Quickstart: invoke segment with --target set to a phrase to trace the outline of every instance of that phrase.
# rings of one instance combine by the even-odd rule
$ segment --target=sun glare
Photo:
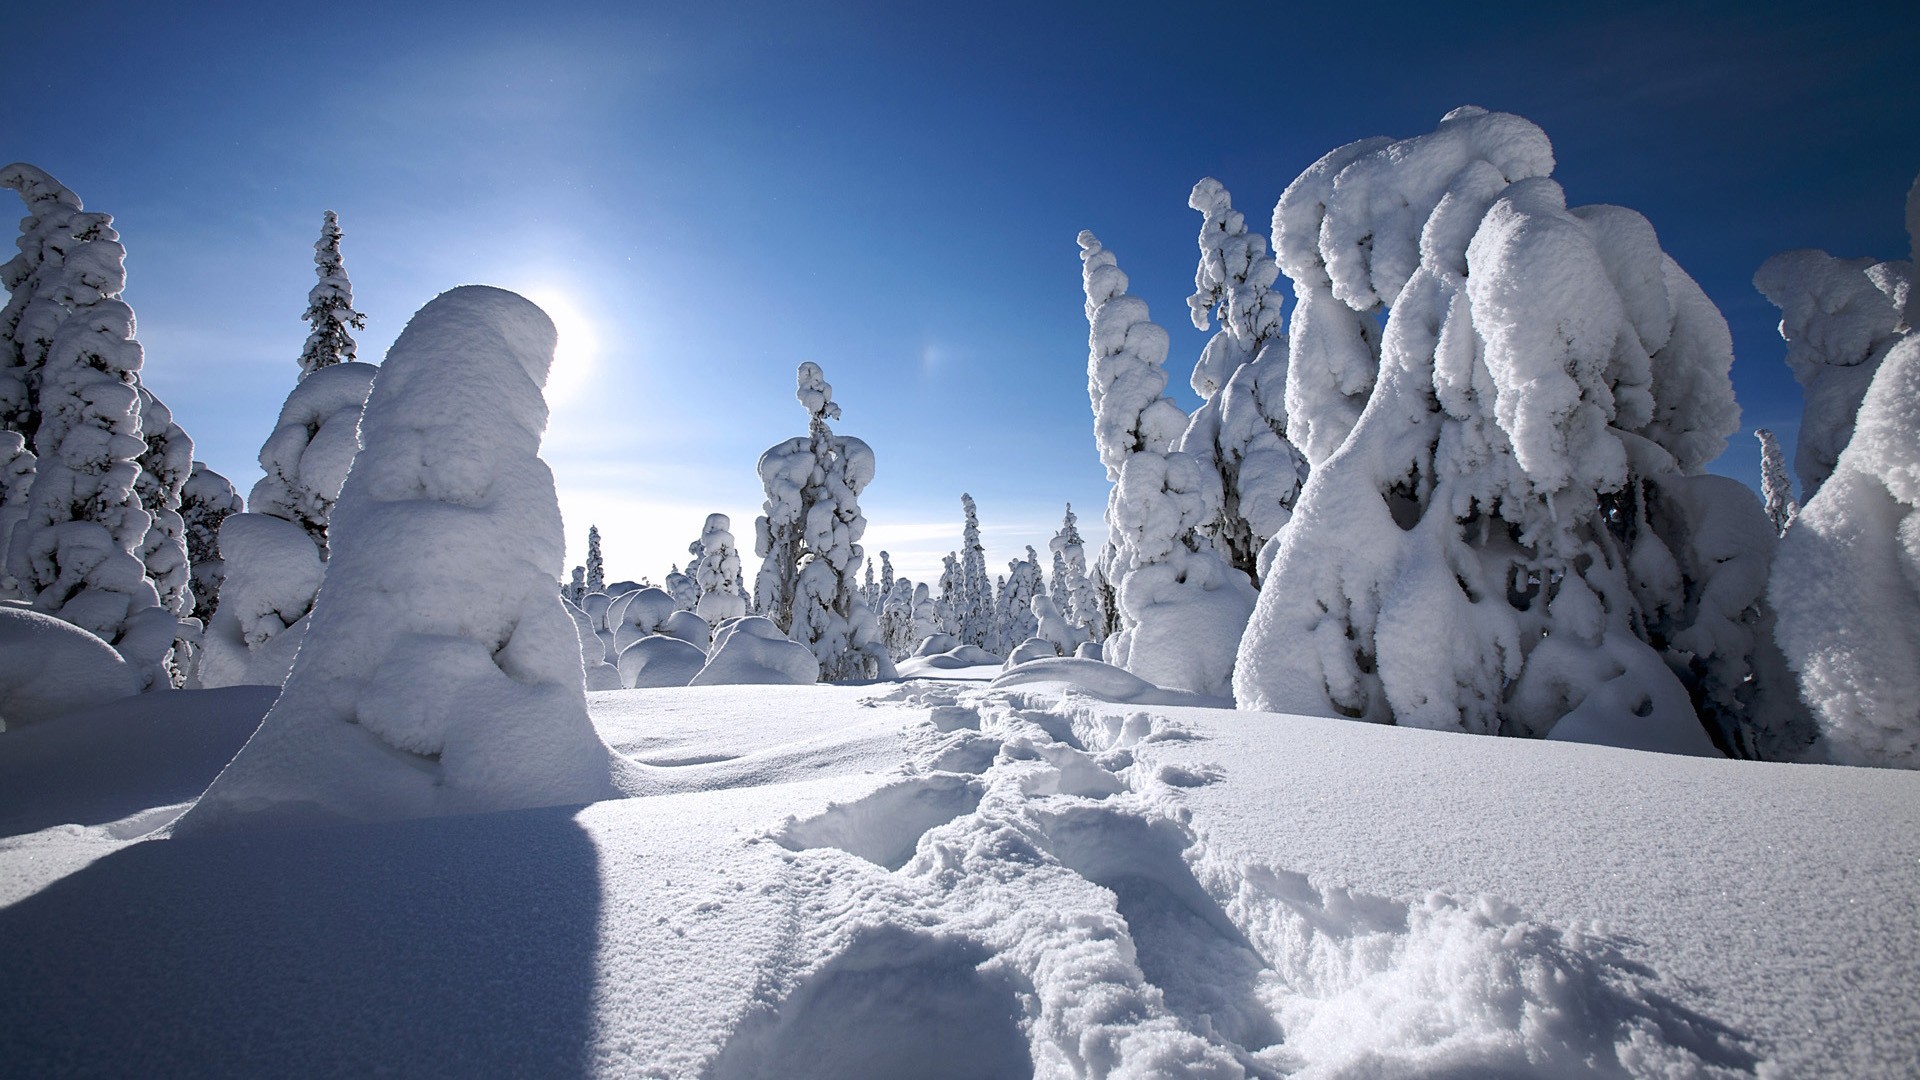
[[[587,384],[599,349],[593,326],[571,298],[572,290],[558,287],[525,290],[524,295],[544,310],[554,323],[557,331],[556,352],[544,391],[549,407],[557,407],[570,401]]]

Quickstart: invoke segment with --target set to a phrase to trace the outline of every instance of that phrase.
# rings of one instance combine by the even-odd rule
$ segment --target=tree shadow
[[[0,1035],[0,1060],[13,1075],[127,1074],[160,1075],[573,1075],[585,1071],[593,1029],[594,964],[600,904],[598,861],[592,840],[573,820],[577,807],[559,807],[465,817],[145,842],[117,851],[0,913],[0,985],[15,988]]]

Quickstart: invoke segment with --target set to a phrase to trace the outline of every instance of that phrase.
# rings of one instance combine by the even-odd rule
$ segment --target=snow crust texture
[[[551,474],[537,454],[547,415],[541,392],[556,340],[552,324],[538,308],[512,293],[468,285],[441,295],[415,315],[381,367],[361,425],[361,449],[332,517],[327,575],[282,695],[258,733],[177,827],[181,834],[328,820],[374,820],[590,801],[613,794],[608,754],[586,718],[579,635],[553,587],[564,563],[561,524]]]

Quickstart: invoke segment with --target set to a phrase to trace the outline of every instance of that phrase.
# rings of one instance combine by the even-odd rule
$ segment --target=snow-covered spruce
[[[880,616],[881,635],[890,655],[896,662],[909,656],[920,639],[915,636],[915,583],[904,577],[894,578],[882,605]]]
[[[959,566],[957,553],[951,552],[943,557],[943,572],[939,583],[941,592],[936,601],[937,633],[958,637],[959,632],[961,607],[961,587],[962,573]]]
[[[150,449],[142,437],[139,343],[134,338],[134,313],[119,296],[125,284],[124,250],[107,214],[85,212],[74,194],[33,166],[17,164],[0,171],[0,184],[20,192],[30,207],[20,257],[5,273],[16,295],[32,293],[15,317],[7,378],[31,388],[37,372],[38,394],[20,401],[13,381],[2,387],[11,429],[29,435],[36,462],[33,482],[8,538],[7,573],[35,610],[70,621],[109,642],[155,685],[173,676],[167,664],[183,631],[178,618],[166,607],[142,557],[155,519],[139,500],[140,460]],[[164,541],[151,552],[167,574],[169,597],[177,606],[189,605],[184,547],[175,566]]]
[[[1776,635],[1819,724],[1826,755],[1837,763],[1920,769],[1920,333],[1908,326],[1893,346],[1871,361],[1875,371],[1835,467],[1788,527],[1774,565],[1769,596],[1778,614]],[[1908,199],[1907,218],[1916,246],[1920,246],[1920,180]],[[1830,330],[1813,316],[1803,328],[1816,335]]]
[[[955,610],[958,625],[956,632],[963,642],[991,650],[995,647],[994,591],[992,581],[986,570],[985,553],[981,538],[976,505],[970,494],[963,493],[961,497],[964,518],[962,546],[960,553],[958,588]]]
[[[893,667],[875,617],[863,601],[855,579],[864,556],[859,541],[867,526],[857,498],[874,477],[874,456],[869,446],[858,438],[834,434],[826,422],[842,415],[819,366],[809,362],[798,367],[796,396],[809,415],[809,433],[777,444],[763,454],[757,466],[766,492],[765,513],[756,520],[756,552],[764,560],[755,587],[756,608],[794,640],[807,646],[819,663],[819,679],[893,678]]]
[[[1761,445],[1762,467],[1762,494],[1767,514],[1777,533],[1784,533],[1800,508],[1795,499],[1783,452],[1773,432],[1765,427],[1755,430],[1755,435]]]
[[[701,593],[695,612],[710,625],[716,626],[723,621],[744,616],[747,608],[746,599],[739,589],[741,566],[728,515],[716,513],[707,516],[699,542],[700,558],[694,572]]]
[[[1450,112],[1434,133],[1394,143],[1373,139],[1332,152],[1291,185],[1275,210],[1276,245],[1297,295],[1288,399],[1290,428],[1314,463],[1242,641],[1234,688],[1242,708],[1360,717],[1415,726],[1535,736],[1550,734],[1709,754],[1708,729],[1729,753],[1790,757],[1806,735],[1768,636],[1762,594],[1774,534],[1756,499],[1739,484],[1699,473],[1737,426],[1727,325],[1695,283],[1662,251],[1648,221],[1621,207],[1566,208],[1547,136],[1524,118],[1467,107]],[[1377,353],[1371,326],[1387,314]]]
[[[1035,550],[1028,545],[1025,559],[1010,560],[1005,586],[996,598],[997,646],[993,651],[1005,656],[1018,646],[1034,636],[1037,624],[1032,608],[1033,598],[1043,594],[1042,575]]]
[[[588,547],[585,568],[585,580],[588,593],[602,593],[606,590],[604,563],[601,548],[601,538],[597,526],[590,526],[588,534]]]
[[[1128,279],[1091,231],[1079,234],[1089,333],[1088,384],[1098,451],[1113,487],[1107,509],[1108,540],[1100,570],[1117,593],[1117,630],[1105,646],[1108,660],[1158,685],[1216,695],[1228,693],[1237,645],[1256,596],[1250,580],[1220,556],[1206,530],[1218,520],[1222,501],[1220,473],[1199,458],[1172,448],[1188,419],[1165,393],[1168,335],[1151,320],[1145,301],[1127,294]]]
[[[357,346],[348,329],[365,329],[365,315],[354,309],[352,287],[343,264],[340,248],[341,233],[335,211],[324,211],[321,235],[314,245],[315,272],[319,280],[309,293],[308,306],[303,317],[310,325],[311,331],[299,359],[302,379],[323,368],[357,360]]]
[[[1780,334],[1788,344],[1786,360],[1806,398],[1794,459],[1803,501],[1811,501],[1830,474],[1852,434],[1855,416],[1878,367],[1902,335],[1903,305],[1909,302],[1914,265],[1903,260],[1839,259],[1817,250],[1799,249],[1769,257],[1754,276],[1754,286],[1781,311]]]
[[[1242,213],[1232,208],[1229,194],[1218,181],[1207,177],[1194,186],[1188,204],[1203,215],[1194,293],[1188,299],[1195,328],[1207,331],[1216,315],[1221,326],[1205,348],[1190,377],[1193,388],[1204,399],[1175,447],[1205,461],[1220,475],[1221,499],[1217,519],[1206,527],[1223,556],[1254,583],[1260,580],[1260,554],[1289,519],[1307,464],[1286,438],[1287,343],[1281,318],[1281,296],[1271,288],[1279,272],[1262,236],[1248,232]]]
[[[1048,545],[1053,555],[1053,572],[1050,591],[1056,605],[1069,623],[1085,630],[1090,640],[1099,640],[1105,630],[1098,609],[1098,604],[1088,572],[1083,538],[1077,528],[1077,518],[1068,503],[1061,526]]]
[[[548,414],[541,392],[557,341],[552,322],[517,294],[467,285],[444,293],[419,310],[392,347],[364,413],[361,451],[333,515],[328,578],[286,686],[258,732],[175,828],[177,834],[341,820],[378,820],[593,801],[615,795],[610,758],[586,716],[578,634],[552,584],[564,564],[562,525],[551,474],[537,454]]]
[[[8,571],[6,555],[14,525],[25,516],[29,491],[36,471],[36,458],[27,447],[25,438],[17,431],[0,430],[0,600],[24,598],[22,589]]]
[[[673,598],[676,609],[691,612],[697,608],[700,595],[696,580],[691,574],[682,572],[677,565],[665,576],[663,587]]]
[[[329,560],[330,517],[360,446],[360,423],[378,368],[369,363],[345,362],[319,368],[295,384],[258,456],[264,474],[249,494],[248,512],[227,518],[221,525],[219,552],[225,566],[224,602],[208,625],[198,669],[198,683],[206,687],[246,684],[280,685],[285,680]]]
[[[208,624],[216,607],[224,576],[224,563],[219,554],[219,531],[226,518],[243,510],[244,502],[229,480],[202,462],[194,461],[187,481],[181,491],[180,515],[183,521],[195,606],[191,614],[204,625]],[[4,547],[4,538],[0,536],[0,547]]]

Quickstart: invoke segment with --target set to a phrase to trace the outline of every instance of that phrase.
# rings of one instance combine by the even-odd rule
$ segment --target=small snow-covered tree
[[[909,644],[907,650],[910,654],[922,641],[934,635],[947,632],[942,627],[938,602],[932,596],[929,587],[922,582],[914,586],[912,606],[912,620],[908,637]]]
[[[1145,302],[1127,293],[1128,279],[1091,231],[1079,234],[1089,333],[1088,384],[1098,450],[1113,487],[1107,507],[1108,544],[1100,567],[1117,594],[1118,629],[1104,647],[1107,660],[1160,685],[1212,694],[1227,693],[1237,644],[1255,596],[1250,580],[1221,557],[1208,533],[1217,524],[1222,504],[1220,473],[1201,458],[1172,448],[1188,418],[1165,393],[1168,334],[1151,320]]]
[[[1817,250],[1801,249],[1777,254],[1766,261],[1755,275],[1754,284],[1782,313],[1779,331],[1788,344],[1786,360],[1806,398],[1793,462],[1804,500],[1812,500],[1851,438],[1855,415],[1880,364],[1902,335],[1902,308],[1911,293],[1914,264],[1905,260],[1839,259]]]
[[[36,460],[21,433],[0,429],[0,599],[23,599],[21,587],[8,571],[6,555],[13,527],[26,513],[28,494],[35,472]]]
[[[578,607],[586,595],[585,578],[585,570],[584,566],[577,565],[573,568],[570,582],[563,589],[563,594],[572,605]]]
[[[1739,423],[1730,385],[1731,336],[1713,303],[1661,248],[1649,222],[1622,207],[1566,207],[1546,135],[1524,118],[1468,107],[1448,113],[1434,133],[1394,143],[1371,139],[1330,153],[1291,185],[1274,212],[1279,258],[1299,297],[1290,354],[1289,429],[1313,464],[1243,640],[1233,688],[1241,708],[1361,717],[1407,725],[1711,751],[1704,726],[1730,752],[1764,752],[1792,742],[1793,707],[1767,679],[1771,666],[1761,591],[1774,538],[1756,499],[1740,484],[1700,474]]]
[[[310,325],[311,331],[299,360],[302,379],[325,367],[356,360],[357,346],[348,330],[365,329],[365,315],[354,309],[352,288],[343,264],[340,248],[341,233],[335,211],[327,210],[324,214],[321,235],[315,245],[315,272],[320,281],[310,290],[308,306],[303,317]]]
[[[557,337],[551,322],[531,302],[498,289],[468,285],[442,294],[416,313],[390,351],[361,426],[364,448],[336,507],[328,580],[285,688],[251,740],[174,828],[177,836],[276,826],[408,818],[589,802],[614,796],[609,753],[587,717],[579,633],[551,585],[562,568],[565,538],[551,474],[537,454],[548,414],[541,393]]]
[[[1920,329],[1912,324],[1916,309],[1910,286],[1887,290],[1900,316],[1890,344],[1870,346],[1865,360],[1852,366],[1873,368],[1856,417],[1829,415],[1822,421],[1851,435],[1832,466],[1787,528],[1772,570],[1769,597],[1777,613],[1777,638],[1819,726],[1825,756],[1842,764],[1920,769]],[[1789,340],[1789,363],[1794,363],[1796,342],[1854,340],[1846,355],[1861,354],[1861,306],[1874,313],[1873,329],[1883,325],[1877,304],[1789,310],[1783,305],[1782,335]],[[1788,266],[1823,279],[1838,267],[1868,263],[1777,256],[1766,264],[1774,273],[1762,291],[1792,299],[1820,293],[1822,285],[1785,278]],[[1918,177],[1908,196],[1906,215],[1912,245],[1920,252],[1920,181]],[[1814,412],[1818,385],[1808,386],[1808,412]],[[1800,453],[1809,450],[1804,427]]]
[[[895,581],[895,574],[890,559],[890,554],[884,550],[880,552],[881,571],[878,584],[879,588],[879,595],[883,600],[892,595],[893,588]]]
[[[1768,516],[1778,534],[1784,534],[1799,508],[1793,497],[1791,480],[1788,474],[1784,456],[1776,437],[1770,429],[1760,427],[1755,434],[1762,447],[1762,494]]]
[[[224,563],[219,554],[219,532],[225,518],[244,510],[244,503],[230,481],[202,462],[194,461],[187,481],[181,491],[180,515],[184,526],[195,606],[192,615],[206,625],[210,623],[217,605],[224,575]]]
[[[1195,328],[1208,330],[1217,315],[1220,326],[1194,367],[1190,383],[1203,400],[1175,448],[1196,456],[1220,474],[1221,500],[1216,520],[1205,528],[1224,557],[1253,582],[1259,582],[1259,556],[1287,522],[1307,465],[1286,438],[1285,392],[1289,351],[1281,316],[1282,298],[1272,287],[1279,271],[1261,235],[1248,232],[1242,213],[1232,208],[1229,194],[1218,181],[1207,177],[1194,186],[1188,204],[1203,215],[1194,291],[1188,301]]]
[[[915,593],[914,583],[903,577],[893,579],[882,609],[880,620],[881,633],[892,658],[897,661],[910,655],[920,639],[914,637],[915,625],[914,613]]]
[[[1077,528],[1077,519],[1069,502],[1066,506],[1062,524],[1050,542],[1054,568],[1050,592],[1058,610],[1070,624],[1086,629],[1098,641],[1103,633],[1092,583],[1088,575],[1083,538]]]
[[[601,537],[597,526],[590,526],[588,536],[588,546],[586,560],[586,586],[589,593],[603,592],[606,588],[604,562],[601,549]]]
[[[664,588],[674,599],[676,610],[693,611],[697,606],[700,595],[700,590],[692,574],[682,572],[676,564],[664,578]]]
[[[1033,636],[1037,625],[1032,606],[1033,598],[1043,594],[1041,572],[1036,551],[1028,545],[1025,559],[1011,559],[1005,587],[998,598],[997,627],[998,649],[1002,655],[1009,655],[1013,649]]]
[[[939,583],[941,591],[936,603],[938,633],[958,636],[962,603],[962,576],[957,553],[950,552],[943,557],[943,572]]]
[[[134,487],[144,507],[154,518],[139,552],[148,575],[155,584],[162,606],[176,615],[190,617],[195,609],[185,525],[181,512],[184,488],[192,472],[193,442],[173,419],[170,411],[160,399],[143,386],[139,388],[142,431],[147,450],[139,456],[140,472]],[[187,664],[184,654],[180,659],[182,668]]]
[[[758,465],[766,493],[765,514],[756,520],[756,550],[763,560],[754,591],[757,605],[783,632],[809,648],[818,661],[821,681],[893,677],[893,669],[875,617],[863,601],[855,579],[864,557],[859,541],[867,525],[856,500],[874,476],[874,454],[863,440],[833,433],[826,422],[842,415],[819,366],[810,362],[799,365],[796,396],[809,414],[809,434],[779,443],[763,454]]]
[[[701,593],[695,612],[711,626],[717,626],[724,620],[743,616],[748,613],[746,600],[740,588],[740,560],[730,528],[729,515],[715,513],[707,516],[700,541],[701,557],[694,571]]]
[[[881,604],[880,590],[876,579],[872,560],[866,560],[864,569],[865,579],[861,587],[861,594],[863,602],[867,605],[870,611],[879,611]]]

